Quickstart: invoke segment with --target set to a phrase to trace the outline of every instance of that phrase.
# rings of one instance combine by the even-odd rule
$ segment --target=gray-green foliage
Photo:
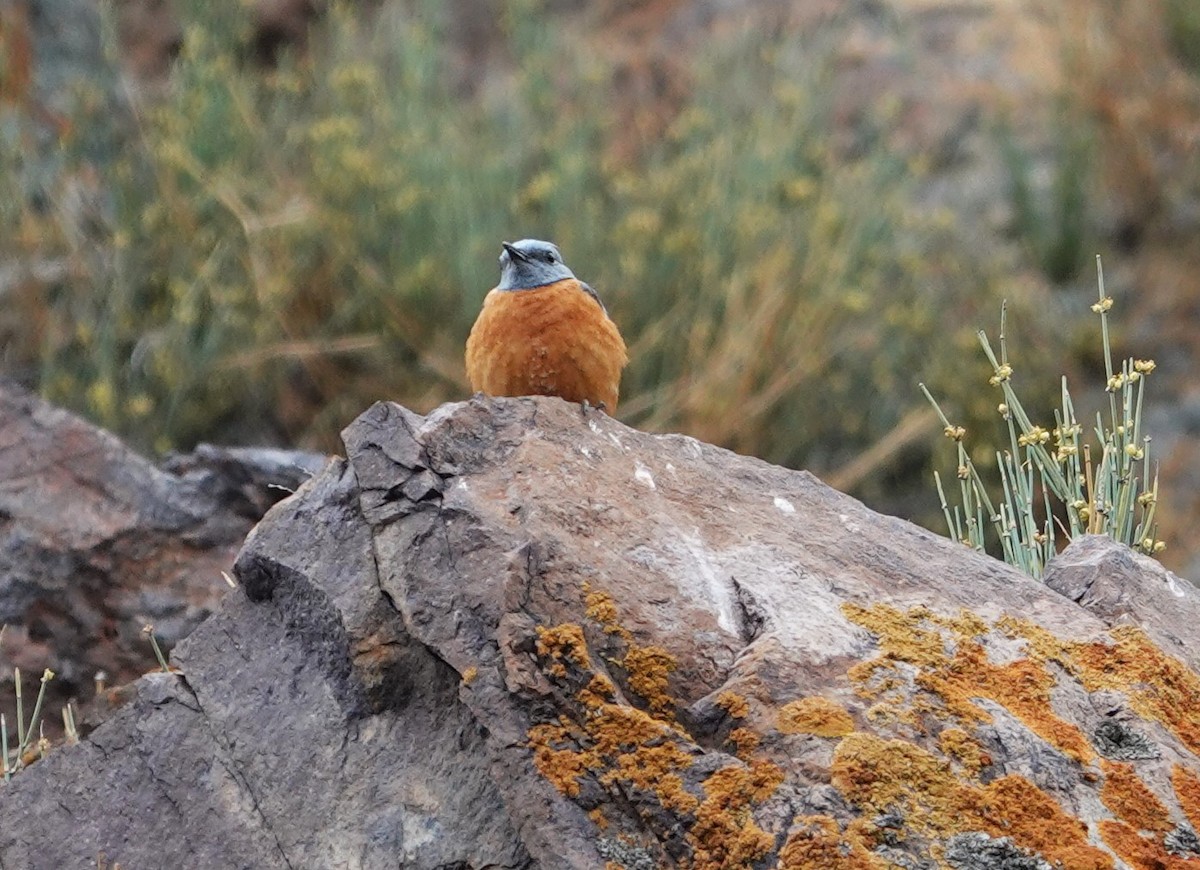
[[[1098,271],[1099,299],[1091,308],[1100,318],[1108,402],[1108,416],[1098,412],[1094,426],[1096,453],[1077,418],[1065,376],[1061,382],[1061,401],[1051,428],[1036,424],[1023,406],[1013,386],[1014,367],[1010,364],[1003,311],[998,356],[983,330],[977,334],[993,372],[989,383],[1003,392],[997,409],[1004,421],[1009,444],[995,454],[1000,476],[1000,497],[994,502],[964,443],[965,428],[952,424],[924,384],[920,386],[944,423],[944,434],[956,444],[958,501],[952,507],[939,473],[935,472],[937,490],[951,537],[984,551],[990,527],[1006,561],[1039,579],[1048,560],[1057,552],[1057,534],[1069,540],[1083,533],[1102,534],[1149,554],[1160,552],[1166,545],[1156,538],[1157,471],[1151,469],[1150,440],[1141,427],[1145,378],[1156,368],[1152,360],[1127,359],[1115,368],[1111,351],[1107,315],[1114,302],[1105,292],[1102,270]]]

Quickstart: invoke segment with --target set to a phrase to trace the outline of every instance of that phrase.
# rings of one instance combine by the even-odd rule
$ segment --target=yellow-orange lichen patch
[[[573,696],[580,709],[575,717],[562,716],[555,722],[536,724],[527,733],[535,764],[540,773],[565,796],[578,797],[581,778],[593,774],[601,785],[640,790],[656,798],[663,807],[685,813],[692,811],[700,801],[687,791],[678,773],[692,764],[689,738],[671,724],[643,710],[614,701],[617,689],[605,675],[593,672],[585,685]],[[571,681],[588,674],[592,665],[581,627],[573,623],[549,628],[539,627],[537,646],[538,657],[548,664],[546,673],[562,681],[568,677],[568,664],[574,671]]]
[[[943,839],[958,833],[981,831],[997,837],[1010,837],[1018,846],[1038,852],[1048,861],[1067,870],[1104,870],[1113,866],[1110,856],[1088,844],[1086,825],[1066,813],[1057,802],[1023,777],[1009,775],[982,787],[963,782],[955,776],[948,762],[914,744],[856,732],[846,736],[835,750],[830,782],[849,800],[869,815],[898,810],[908,830],[929,838]]]
[[[594,674],[589,682],[576,696],[577,700],[587,708],[598,708],[601,704],[611,701],[615,696],[615,687],[607,677],[601,674]]]
[[[595,590],[586,582],[581,585],[584,593],[585,615],[590,619],[600,624],[605,632],[619,637],[626,641],[632,640],[632,636],[624,627],[619,624],[618,613],[615,603],[609,594],[600,590]]]
[[[1094,759],[1094,751],[1083,733],[1077,726],[1062,719],[1053,712],[1050,693],[1055,684],[1055,677],[1042,662],[1025,657],[1002,665],[991,664],[982,645],[975,641],[960,643],[952,661],[942,673],[929,675],[929,683],[949,706],[959,706],[973,697],[989,698],[1004,707],[1031,730],[1068,756],[1080,762],[1088,762]]]
[[[1120,626],[1109,631],[1116,643],[1112,646],[1100,643],[1073,643],[1067,648],[1074,671],[1088,690],[1115,689],[1124,692],[1129,698],[1131,707],[1140,715],[1160,722],[1170,729],[1193,754],[1200,755],[1200,678],[1182,662],[1162,652],[1141,629],[1133,626]]]
[[[875,634],[882,652],[869,672],[856,666],[850,677],[860,679],[868,674],[875,680],[879,671],[900,661],[915,668],[915,686],[936,697],[948,713],[967,725],[991,721],[991,716],[974,701],[983,697],[1003,706],[1031,730],[1065,754],[1081,762],[1092,761],[1095,753],[1079,728],[1054,714],[1049,694],[1056,681],[1041,658],[1023,658],[999,665],[991,662],[979,638],[988,628],[980,618],[965,611],[956,618],[933,614],[928,608],[914,607],[905,612],[881,603],[868,608],[847,604],[842,607],[848,618]]]
[[[754,807],[770,798],[785,776],[772,762],[748,757],[760,738],[747,728],[735,728],[730,736],[744,758],[701,779],[694,761],[704,753],[673,717],[675,700],[669,694],[669,678],[677,661],[662,647],[633,645],[627,632],[610,631],[626,643],[623,656],[603,659],[625,671],[622,686],[646,701],[647,710],[627,704],[614,682],[594,669],[583,631],[577,624],[538,628],[537,649],[539,664],[550,679],[563,711],[556,720],[533,725],[527,734],[537,770],[566,797],[579,798],[584,781],[609,793],[624,812],[636,814],[635,825],[664,842],[685,843],[692,854],[679,856],[678,864],[697,870],[746,870],[767,857],[776,846],[776,837],[761,829],[754,818]],[[608,598],[587,589],[589,616],[615,627],[616,613]],[[590,817],[600,828],[623,829],[625,820],[594,814]],[[746,714],[750,706],[731,692],[722,700],[731,710]]]
[[[1086,824],[1069,814],[1050,796],[1024,777],[1011,775],[994,780],[979,791],[978,814],[965,829],[981,829],[995,837],[1010,837],[1017,845],[1039,854],[1053,866],[1068,870],[1108,870],[1114,866],[1111,857],[1101,850],[1089,844]]]
[[[602,755],[614,757],[633,748],[645,745],[657,745],[667,738],[679,735],[670,725],[637,708],[617,703],[601,703],[587,711],[583,726],[596,751]]]
[[[783,781],[783,773],[775,764],[760,760],[747,765],[729,766],[716,771],[703,782],[705,798],[696,811],[695,822],[686,838],[693,849],[693,870],[733,870],[750,867],[769,853],[775,840],[757,825],[751,814],[752,806],[768,799]]]
[[[981,745],[964,730],[957,728],[947,728],[942,730],[938,736],[939,747],[946,756],[955,760],[970,776],[977,776],[982,769],[991,763],[991,759]]]
[[[854,730],[854,722],[850,715],[842,705],[821,696],[811,696],[792,701],[783,706],[778,712],[776,726],[779,731],[786,734],[809,734],[822,737],[839,737],[847,734]]]
[[[1109,820],[1101,820],[1098,825],[1101,836],[1106,844],[1124,861],[1134,870],[1195,870],[1200,862],[1172,854],[1159,843],[1141,836],[1136,829],[1124,822]]]
[[[609,825],[608,819],[600,808],[595,808],[588,812],[589,819],[596,825],[599,830],[603,831],[607,829]]]
[[[551,660],[547,670],[550,675],[561,678],[567,675],[567,662],[583,669],[591,668],[590,657],[582,628],[579,624],[565,623],[553,627],[537,626],[537,653],[540,658]]]
[[[734,746],[734,754],[744,761],[750,761],[752,754],[758,747],[761,741],[760,736],[749,728],[737,728],[730,732],[728,739]]]
[[[1175,794],[1182,810],[1194,829],[1200,830],[1200,775],[1189,769],[1177,764],[1172,768],[1172,783]]]
[[[575,697],[576,701],[580,702],[584,707],[591,708],[599,707],[603,703],[611,702],[617,694],[617,686],[612,685],[612,680],[607,678],[601,673],[594,673],[586,686],[581,689]]]
[[[669,676],[677,667],[676,659],[660,646],[641,646],[630,644],[620,662],[626,672],[629,688],[644,700],[655,714],[670,719],[674,714],[674,699],[668,694]]]
[[[1108,631],[1114,643],[1065,641],[1055,637],[1045,629],[1026,620],[1006,617],[997,624],[1010,634],[1024,638],[1030,649],[1043,659],[1056,661],[1077,679],[1089,691],[1111,690],[1120,691],[1128,697],[1130,706],[1141,717],[1163,723],[1194,754],[1200,755],[1200,678],[1182,662],[1159,649],[1141,629],[1134,626],[1119,626]]]
[[[672,742],[659,745],[639,745],[627,752],[620,753],[611,759],[611,767],[599,778],[603,785],[619,785],[626,788],[632,786],[655,796],[663,807],[683,813],[689,813],[696,809],[699,802],[696,797],[686,790],[682,779],[677,772],[689,766],[692,761],[691,755]]]
[[[1130,764],[1105,761],[1100,762],[1105,779],[1101,792],[1101,800],[1113,815],[1132,826],[1135,830],[1165,833],[1174,827],[1167,808],[1144,783]]]
[[[731,717],[736,719],[741,718],[745,718],[749,712],[749,705],[746,699],[740,695],[731,691],[723,691],[718,696],[716,700],[716,705],[722,709]]]
[[[905,819],[907,827],[923,835],[942,838],[959,831],[963,812],[974,811],[974,792],[954,776],[947,762],[912,743],[901,740],[888,740],[860,732],[854,732],[843,738],[836,749],[830,771],[832,784],[849,800],[865,812],[874,814],[898,810]]]
[[[566,728],[556,723],[544,723],[532,727],[528,734],[529,744],[534,753],[534,763],[541,775],[561,793],[569,797],[576,797],[580,791],[579,781],[588,771],[590,758],[587,753],[581,752]]]
[[[918,666],[939,664],[946,656],[944,636],[937,624],[928,620],[934,614],[927,608],[919,606],[903,611],[882,603],[877,603],[868,608],[852,603],[844,603],[842,609],[847,618],[866,629],[877,637],[882,650],[890,658],[911,663]]]
[[[529,744],[534,753],[534,763],[541,774],[563,794],[569,797],[578,797],[581,777],[592,773],[602,785],[639,789],[657,799],[663,807],[686,813],[695,809],[699,800],[687,791],[678,772],[690,766],[693,760],[682,735],[670,725],[637,708],[606,701],[602,691],[592,691],[598,677],[594,678],[577,697],[587,710],[578,724],[560,717],[558,722],[535,725],[529,730]]]
[[[834,818],[822,815],[800,817],[795,820],[792,831],[779,855],[777,870],[885,870],[889,865],[873,854],[850,832],[843,832]]]

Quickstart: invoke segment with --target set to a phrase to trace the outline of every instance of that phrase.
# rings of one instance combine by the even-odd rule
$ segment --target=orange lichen
[[[619,704],[605,703],[593,709],[587,719],[587,727],[593,747],[585,753],[587,767],[603,772],[599,779],[603,785],[636,787],[656,797],[662,806],[688,812],[698,804],[697,799],[686,790],[677,772],[686,768],[692,763],[692,756],[677,743],[681,736],[667,724],[638,709]]]
[[[662,647],[636,645],[616,621],[616,609],[609,597],[584,587],[588,615],[627,644],[623,656],[604,659],[623,669],[629,692],[642,698],[649,710],[621,703],[619,690],[607,676],[594,670],[582,628],[574,624],[538,628],[537,659],[559,693],[571,701],[557,720],[534,725],[527,733],[535,764],[540,773],[566,797],[578,798],[586,777],[640,815],[639,824],[663,840],[683,838],[692,851],[678,862],[695,870],[746,870],[772,853],[777,838],[761,829],[754,819],[753,808],[770,798],[785,778],[782,770],[769,761],[749,757],[761,738],[748,728],[735,728],[729,735],[742,760],[717,770],[697,784],[693,773],[691,791],[685,777],[702,751],[673,718],[675,702],[667,689],[677,661]],[[727,691],[717,701],[736,720],[750,713],[746,700]],[[596,808],[588,814],[601,830],[616,824]]]
[[[938,736],[939,746],[944,754],[958,762],[966,773],[972,776],[977,776],[984,767],[991,764],[991,759],[980,744],[961,728],[946,728]]]
[[[534,725],[528,734],[535,765],[541,774],[565,796],[577,797],[582,777],[593,775],[601,785],[623,789],[637,789],[655,797],[663,807],[685,813],[698,807],[699,799],[687,791],[678,772],[692,765],[688,736],[652,713],[615,701],[616,688],[608,677],[594,671],[573,697],[580,707],[575,719],[562,715],[557,722]],[[575,624],[563,624],[552,628],[538,627],[537,653],[551,677],[576,684],[577,677],[587,676],[592,667],[582,628]],[[633,654],[631,681],[649,692],[665,692],[665,678],[660,681],[654,678],[675,660],[655,648],[645,655],[640,648]]]
[[[469,685],[478,677],[478,671],[477,667],[471,666],[464,670],[461,675],[461,679],[464,685]]]
[[[890,658],[919,665],[930,665],[938,663],[945,658],[945,644],[942,632],[936,628],[927,628],[921,624],[934,614],[926,607],[914,607],[905,613],[884,603],[877,603],[868,608],[852,603],[844,603],[841,609],[848,619],[865,628],[878,638],[881,647]]]
[[[1139,716],[1162,723],[1194,754],[1200,754],[1200,678],[1182,662],[1162,652],[1141,629],[1134,626],[1119,626],[1108,631],[1115,643],[1063,641],[1045,629],[1027,620],[1008,617],[997,624],[1012,635],[1022,637],[1040,658],[1057,662],[1077,679],[1088,691],[1113,690],[1122,692],[1128,697],[1130,706]]]
[[[594,589],[586,582],[581,586],[584,593],[585,615],[590,619],[600,624],[606,633],[617,636],[626,641],[630,641],[633,636],[618,622],[618,611],[612,598],[608,593]]]
[[[749,712],[749,705],[746,699],[740,695],[730,691],[723,691],[718,696],[716,700],[716,705],[724,710],[727,714],[733,718],[745,718]]]
[[[715,771],[702,783],[706,797],[695,812],[695,823],[686,838],[693,849],[693,870],[732,870],[751,867],[753,863],[767,855],[774,845],[774,839],[757,825],[751,815],[751,807],[768,799],[783,781],[783,772],[775,765],[766,761],[756,761],[747,766],[730,766]]]
[[[903,815],[909,828],[928,836],[943,837],[959,832],[963,811],[975,811],[971,788],[958,781],[947,763],[913,743],[900,740],[887,740],[856,731],[844,737],[836,748],[830,771],[832,784],[849,800],[866,812],[876,814],[896,810]]]
[[[577,796],[580,790],[579,779],[587,773],[589,759],[586,753],[580,752],[567,729],[557,724],[546,723],[533,726],[528,733],[529,743],[534,752],[534,763],[540,773],[561,793],[569,797]]]
[[[978,617],[966,611],[954,618],[938,615],[921,606],[902,611],[881,603],[868,608],[850,604],[842,605],[847,617],[876,635],[882,653],[866,667],[851,668],[851,677],[860,681],[868,696],[878,687],[877,675],[902,662],[915,668],[914,684],[937,698],[946,712],[967,725],[991,721],[991,715],[974,701],[978,698],[987,698],[1006,708],[1032,731],[1065,754],[1083,763],[1094,759],[1094,752],[1080,729],[1054,714],[1049,695],[1056,681],[1041,658],[1024,658],[1000,665],[991,662],[978,636],[988,633],[986,624]]]
[[[1171,854],[1159,843],[1141,836],[1135,828],[1123,822],[1110,820],[1101,820],[1098,825],[1101,836],[1113,851],[1134,870],[1194,870],[1200,863],[1194,860]]]
[[[573,624],[538,629],[537,653],[547,674],[564,688],[587,680],[572,698],[576,705],[554,722],[535,725],[527,733],[537,769],[561,794],[575,799],[580,793],[582,779],[590,776],[599,786],[647,808],[643,821],[657,819],[651,801],[672,814],[674,822],[698,835],[705,844],[718,820],[711,793],[705,800],[706,811],[702,819],[700,798],[688,791],[681,773],[690,768],[698,751],[687,734],[668,720],[673,703],[667,692],[668,677],[676,661],[662,648],[630,645],[620,663],[625,668],[631,690],[645,698],[651,711],[617,702],[617,688],[606,675],[593,671],[582,628]],[[733,834],[747,843],[753,839],[752,821],[730,812]],[[600,614],[602,600],[595,596],[591,602],[598,615],[615,618],[615,613]],[[602,828],[612,823],[607,818],[593,814],[591,819]],[[750,846],[738,846],[739,854]],[[655,715],[665,709],[669,715]],[[725,794],[719,787],[714,794]]]
[[[589,682],[576,696],[577,700],[587,708],[594,708],[613,699],[616,691],[612,681],[602,674],[594,674]]]
[[[610,759],[611,768],[599,778],[603,785],[632,786],[655,796],[663,807],[685,813],[695,810],[699,802],[696,797],[686,790],[683,781],[676,771],[686,769],[692,762],[692,756],[671,742],[656,746],[638,745],[630,751],[617,754]]]
[[[566,677],[568,662],[582,669],[591,668],[590,656],[587,648],[582,626],[572,623],[566,623],[553,627],[537,626],[537,653],[540,658],[552,660],[547,670],[550,675],[561,678]]]
[[[1161,722],[1175,734],[1193,754],[1200,754],[1200,678],[1180,661],[1162,652],[1140,628],[1120,625],[1109,632],[1116,642],[1112,647],[1101,643],[1071,644],[1068,649],[1073,671],[1088,690],[1115,689],[1128,695],[1131,708],[1141,716]]]
[[[663,648],[655,646],[641,646],[630,644],[620,663],[626,672],[629,688],[644,700],[655,714],[667,718],[672,718],[674,714],[674,701],[668,693],[669,676],[677,667],[676,659]]]
[[[1165,833],[1173,828],[1168,809],[1144,783],[1130,764],[1112,762],[1105,760],[1100,763],[1106,778],[1100,794],[1103,803],[1116,817],[1132,826],[1135,830]]]
[[[960,644],[952,661],[940,672],[919,675],[916,681],[938,694],[952,711],[961,712],[963,719],[969,721],[972,716],[983,714],[988,722],[991,717],[969,699],[976,697],[989,698],[1004,707],[1035,733],[1068,756],[1080,762],[1090,762],[1095,753],[1080,728],[1056,716],[1051,706],[1050,691],[1055,683],[1055,677],[1042,662],[1026,658],[1000,665],[991,664],[981,644],[971,641]]]
[[[627,705],[615,703],[601,703],[585,712],[584,727],[598,754],[615,757],[631,748],[646,745],[656,745],[666,738],[679,735],[669,724],[653,717],[644,711]]]
[[[836,820],[828,816],[816,815],[797,818],[794,823],[793,830],[780,853],[776,870],[883,870],[890,865],[871,853],[851,831],[842,832]]]
[[[728,738],[734,746],[734,754],[744,761],[749,761],[752,754],[758,747],[761,741],[760,736],[749,728],[738,728],[731,731]]]
[[[534,725],[529,732],[529,745],[533,749],[535,765],[541,774],[563,794],[569,797],[578,797],[581,777],[595,774],[599,783],[606,786],[639,789],[655,797],[663,807],[689,813],[699,804],[698,799],[686,790],[678,772],[692,765],[692,755],[684,747],[686,738],[669,724],[639,709],[609,701],[611,685],[602,675],[595,675],[576,697],[585,710],[577,723],[560,716],[559,722]]]
[[[1089,844],[1086,824],[1065,812],[1055,800],[1023,776],[1010,775],[995,780],[980,790],[977,820],[972,820],[967,829],[981,829],[994,837],[1009,837],[1019,846],[1038,853],[1052,865],[1067,870],[1105,870],[1114,866],[1111,857],[1101,850]]]
[[[609,825],[609,821],[600,808],[595,808],[588,812],[589,819],[602,831],[606,830]]]
[[[776,726],[780,732],[787,734],[808,734],[824,737],[839,737],[854,731],[854,722],[850,715],[842,705],[823,697],[813,696],[791,701],[780,709],[777,716]]]
[[[1174,791],[1180,806],[1188,820],[1194,829],[1200,830],[1200,775],[1189,769],[1177,764],[1172,768],[1172,783]]]
[[[1028,621],[1003,617],[995,627],[1024,644],[1024,652],[1012,661],[993,662],[984,641],[993,629],[977,615],[944,616],[922,607],[902,610],[878,603],[870,607],[844,605],[846,616],[878,637],[879,655],[850,669],[856,692],[873,703],[864,719],[902,726],[901,735],[936,735],[937,754],[912,742],[853,732],[854,720],[842,705],[822,697],[801,698],[779,709],[776,727],[783,733],[840,737],[830,769],[830,781],[861,814],[843,828],[831,817],[815,816],[798,819],[779,854],[778,868],[876,870],[888,864],[870,850],[884,838],[924,837],[933,858],[948,838],[971,831],[1008,839],[1062,870],[1112,870],[1113,856],[1089,842],[1088,828],[1028,779],[1012,774],[981,785],[977,777],[992,760],[970,731],[993,717],[980,700],[993,701],[1066,756],[1088,765],[1097,754],[1080,729],[1056,715],[1051,701],[1059,666],[1089,691],[1120,690],[1138,715],[1163,723],[1193,752],[1200,750],[1200,679],[1182,663],[1162,653],[1140,629],[1124,627],[1110,631],[1111,642],[1067,641]],[[662,647],[638,646],[619,626],[611,597],[585,588],[587,615],[625,645],[622,656],[604,659],[622,668],[621,685],[645,702],[636,707],[621,702],[619,689],[604,675],[593,671],[582,628],[573,624],[538,629],[537,653],[543,668],[575,706],[573,712],[529,730],[536,768],[565,796],[578,797],[583,779],[630,799],[644,824],[660,827],[666,810],[672,827],[656,832],[661,839],[682,834],[693,854],[679,863],[701,870],[747,868],[768,858],[779,840],[756,823],[754,808],[771,797],[785,776],[773,763],[752,757],[761,737],[747,727],[734,728],[727,738],[743,763],[721,768],[698,785],[692,766],[701,751],[673,718],[675,703],[668,691],[676,660]],[[1104,781],[1098,795],[1115,818],[1098,823],[1103,842],[1134,870],[1181,870],[1199,863],[1168,852],[1171,812],[1128,764],[1100,761]],[[1200,828],[1200,774],[1177,765],[1171,779],[1183,813]],[[749,716],[750,704],[734,692],[721,692],[715,703],[735,720]],[[899,828],[876,829],[873,820],[884,814],[902,819]],[[1078,771],[1083,782],[1096,782],[1094,767]]]
[[[831,782],[864,813],[900,812],[909,830],[936,840],[971,831],[983,831],[994,837],[1009,837],[1020,847],[1036,851],[1052,864],[1056,862],[1065,870],[1097,870],[1114,866],[1108,855],[1088,844],[1086,825],[1066,813],[1055,801],[1022,776],[1005,776],[982,787],[960,781],[951,770],[949,763],[915,744],[900,740],[888,740],[862,733],[847,734],[836,749],[831,770]]]

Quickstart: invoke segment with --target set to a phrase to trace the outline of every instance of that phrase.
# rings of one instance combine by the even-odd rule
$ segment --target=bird
[[[501,276],[499,284],[488,293],[466,343],[466,369],[473,391],[493,396],[554,396],[614,413],[618,402],[621,373],[628,362],[627,346],[595,290],[575,277],[555,244],[531,238],[511,243],[503,242],[500,256]]]

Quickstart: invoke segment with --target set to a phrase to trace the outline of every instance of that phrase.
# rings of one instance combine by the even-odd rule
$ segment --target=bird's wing
[[[598,303],[607,317],[607,309],[597,293],[592,287],[585,282],[581,281],[578,281],[580,287]]]

